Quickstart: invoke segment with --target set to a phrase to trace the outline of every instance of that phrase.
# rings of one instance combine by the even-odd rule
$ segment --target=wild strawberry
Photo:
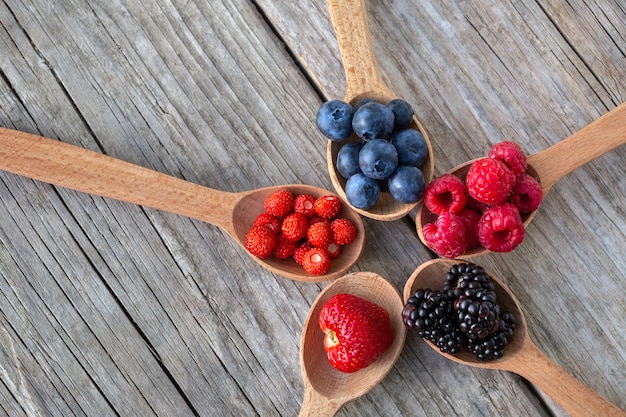
[[[325,249],[326,249],[331,259],[335,259],[340,255],[341,249],[341,245],[338,244],[334,242],[329,243]]]
[[[304,241],[296,250],[293,255],[294,260],[297,264],[302,265],[305,256],[308,251],[314,247],[307,241]]]
[[[281,219],[277,217],[265,212],[260,214],[253,222],[253,226],[265,226],[275,234],[280,233],[281,229],[281,223],[282,223]]]
[[[466,177],[466,184],[469,195],[480,202],[493,205],[498,204],[506,200],[511,193],[516,179],[515,174],[509,169],[507,165],[497,159],[487,158],[483,158],[476,161],[471,165]]]
[[[524,226],[520,216],[519,211],[515,205],[510,203],[503,203],[503,204],[489,208],[482,215],[477,226],[479,239],[482,246],[493,252],[509,252],[518,246],[524,240]]]
[[[246,235],[245,241],[245,245],[249,252],[261,259],[269,257],[274,251],[278,243],[278,239],[276,235],[265,226],[255,226],[250,229]]]
[[[287,239],[282,233],[277,236],[277,244],[276,248],[274,252],[274,256],[278,259],[286,259],[292,256],[295,252],[298,246],[298,242],[293,242]]]
[[[331,222],[331,220],[319,216],[315,216],[309,220],[309,224],[312,225],[316,223],[321,222],[326,224],[330,226]]]
[[[452,174],[445,174],[430,182],[426,189],[424,195],[424,203],[429,210],[435,214],[442,214],[446,212],[450,212],[457,213],[463,209],[466,203],[466,187],[463,181],[458,177]]]
[[[285,217],[282,223],[281,230],[286,239],[292,242],[296,242],[306,236],[309,225],[308,219],[304,215],[300,213],[291,213]]]
[[[307,239],[313,246],[323,248],[327,247],[332,241],[332,232],[331,227],[327,224],[322,222],[318,222],[308,227],[306,234]]]
[[[306,272],[312,275],[322,275],[326,273],[329,269],[331,264],[331,260],[329,254],[325,249],[313,247],[306,252],[302,260],[302,266]]]
[[[295,212],[304,214],[307,218],[311,218],[316,215],[315,208],[315,199],[313,196],[306,194],[301,194],[296,197],[294,201],[294,210]]]
[[[357,296],[349,294],[337,294],[329,299],[323,306],[319,315],[319,323],[321,330],[325,333],[324,346],[330,364],[341,372],[352,373],[368,366],[378,359],[391,345],[393,341],[393,335],[390,323],[389,314],[383,307]]]
[[[539,183],[531,176],[527,174],[518,177],[515,185],[513,188],[513,193],[510,199],[511,202],[516,205],[521,213],[528,213],[537,209],[541,203],[543,196],[542,189]]]
[[[448,212],[437,217],[434,223],[429,223],[423,226],[422,231],[426,245],[439,255],[446,258],[454,258],[463,254],[466,250],[468,245],[467,234],[467,229],[462,218],[452,213]]]
[[[333,220],[330,226],[332,233],[333,242],[342,245],[346,245],[353,242],[355,238],[357,233],[357,229],[355,225],[348,219],[344,218],[338,218],[340,219]]]
[[[527,166],[527,158],[520,146],[516,143],[511,141],[504,141],[494,144],[488,153],[488,157],[499,160],[505,163],[516,176],[523,174],[526,170]]]
[[[329,195],[318,198],[315,202],[315,211],[318,216],[328,219],[331,219],[337,216],[341,208],[341,201],[337,196],[333,195]]]
[[[293,211],[293,195],[287,190],[283,189],[277,191],[273,193],[265,200],[264,205],[266,212],[277,217],[282,218],[284,217],[292,211]]]

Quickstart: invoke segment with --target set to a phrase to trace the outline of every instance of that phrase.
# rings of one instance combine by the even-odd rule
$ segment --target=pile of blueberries
[[[428,147],[424,136],[417,130],[410,127],[414,112],[409,103],[400,99],[394,99],[384,105],[371,99],[365,99],[353,106],[341,100],[331,100],[324,103],[318,111],[316,119],[317,127],[331,141],[344,142],[337,156],[336,168],[340,175],[346,179],[345,192],[348,202],[354,207],[365,210],[372,208],[379,201],[381,192],[389,192],[395,200],[401,203],[416,203],[423,197],[425,186],[425,180],[420,167],[428,157]],[[359,141],[346,141],[354,134],[359,137]]]

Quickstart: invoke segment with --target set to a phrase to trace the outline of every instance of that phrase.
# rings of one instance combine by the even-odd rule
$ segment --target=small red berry
[[[293,256],[299,244],[296,242],[289,241],[284,235],[280,234],[277,238],[278,241],[277,246],[274,252],[274,256],[278,259],[286,259]]]
[[[344,218],[340,218],[333,221],[330,226],[332,233],[333,241],[340,245],[346,245],[353,242],[356,237],[357,231],[356,226],[348,219]]]
[[[311,226],[312,225],[319,222],[320,222],[324,223],[330,226],[331,222],[331,220],[318,216],[315,217],[311,218],[309,222]]]
[[[282,218],[288,214],[293,211],[293,195],[288,191],[283,189],[277,191],[273,193],[265,200],[264,205],[266,212],[277,217]]]
[[[310,226],[306,232],[306,236],[308,240],[313,246],[323,248],[327,247],[332,241],[332,232],[331,227],[327,224],[322,222],[318,222]]]
[[[304,270],[308,273],[312,275],[322,275],[328,271],[330,267],[331,261],[330,257],[328,253],[325,249],[315,247],[306,252],[303,258],[302,263]]]
[[[314,247],[307,241],[306,241],[300,245],[296,250],[293,255],[294,260],[297,264],[302,265],[306,252],[307,252]]]
[[[341,245],[338,244],[334,242],[332,242],[328,245],[327,245],[326,249],[329,254],[331,259],[335,259],[340,255],[341,251]]]
[[[478,238],[478,234],[477,227],[479,221],[481,217],[481,213],[478,212],[469,208],[464,208],[458,215],[464,222],[466,229],[467,245],[467,249],[472,249],[476,248],[480,246],[480,242]]]
[[[441,214],[448,212],[457,213],[462,210],[466,203],[466,187],[463,181],[458,177],[452,174],[444,174],[430,183],[426,188],[424,195],[424,203],[429,210],[435,214]]]
[[[291,213],[285,217],[282,223],[281,230],[286,239],[292,242],[296,242],[306,236],[307,231],[309,227],[309,223],[307,218],[303,214],[299,213]]]
[[[468,244],[466,227],[462,218],[453,213],[447,212],[437,217],[434,223],[429,223],[423,226],[423,235],[427,246],[441,256],[448,258],[454,258],[461,255],[466,251]]]
[[[516,143],[512,141],[504,141],[493,145],[488,154],[488,157],[499,160],[506,164],[513,173],[518,176],[524,173],[527,167],[527,158],[520,146]]]
[[[478,234],[481,245],[492,252],[509,252],[518,246],[524,240],[524,227],[518,210],[516,206],[510,203],[503,203],[503,204],[489,208],[482,215],[478,223]]]
[[[318,216],[328,219],[331,219],[337,216],[341,208],[341,201],[337,196],[333,195],[329,195],[318,198],[315,202],[315,211]]]
[[[253,221],[253,226],[265,226],[271,231],[276,234],[280,233],[281,229],[281,223],[282,223],[281,219],[268,213],[262,213]]]
[[[278,243],[278,239],[276,235],[266,227],[262,226],[257,226],[251,228],[246,235],[245,241],[245,245],[249,252],[260,259],[266,258],[273,253]]]
[[[516,205],[521,213],[528,213],[537,209],[541,203],[543,196],[542,188],[538,182],[531,176],[527,174],[523,174],[522,176],[518,177],[515,185],[513,188],[513,194],[510,199],[511,202]]]
[[[502,162],[496,159],[488,158],[483,158],[474,162],[471,166],[466,177],[466,184],[469,195],[480,202],[493,205],[498,204],[506,200],[511,193],[516,179],[515,174]]]
[[[304,215],[308,218],[312,218],[316,215],[315,208],[315,199],[313,196],[306,194],[301,194],[296,197],[294,201],[294,211],[298,213],[302,213]]]

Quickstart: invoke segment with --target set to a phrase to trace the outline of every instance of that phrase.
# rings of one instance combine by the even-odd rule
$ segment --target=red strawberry
[[[333,238],[333,242],[341,245],[345,245],[353,242],[356,236],[357,232],[356,226],[348,219],[340,218],[333,221],[330,226],[331,228]]]
[[[281,230],[283,235],[291,242],[295,242],[301,239],[306,236],[309,225],[308,219],[304,215],[300,213],[292,213],[285,217],[282,223]]]
[[[313,196],[306,194],[301,194],[296,197],[294,201],[294,211],[303,214],[308,218],[314,217],[316,215],[315,208],[315,199]]]
[[[319,216],[327,219],[331,219],[337,216],[341,208],[341,201],[337,196],[333,195],[329,195],[318,198],[315,202],[315,211]]]
[[[313,246],[307,241],[306,241],[300,245],[296,250],[293,255],[294,260],[297,264],[302,265],[306,254],[309,250],[313,248]]]
[[[277,191],[272,194],[265,200],[264,205],[266,212],[270,214],[280,218],[284,217],[292,211],[293,211],[293,195],[288,191],[283,189]]]
[[[330,364],[341,372],[352,373],[366,367],[372,363],[386,351],[393,342],[393,336],[388,312],[376,304],[362,298],[349,294],[337,294],[329,299],[321,309],[319,317],[319,326],[325,334],[324,345]]]
[[[272,215],[268,213],[262,213],[253,221],[253,226],[264,226],[270,229],[273,233],[278,234],[281,230],[281,219]]]
[[[302,266],[306,272],[312,275],[323,275],[329,270],[331,262],[330,256],[325,249],[313,247],[313,248],[307,251],[304,256],[302,260]]]
[[[331,228],[328,224],[321,222],[310,225],[306,234],[308,240],[313,246],[325,248],[332,242],[332,232]]]
[[[245,245],[249,252],[261,259],[266,258],[273,253],[278,243],[277,237],[271,230],[264,226],[255,226],[250,229],[246,235],[245,241]]]

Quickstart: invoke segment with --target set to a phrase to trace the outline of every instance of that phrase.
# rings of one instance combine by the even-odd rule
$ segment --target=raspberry
[[[306,272],[312,275],[321,275],[325,273],[329,270],[331,261],[330,257],[328,253],[325,249],[319,248],[314,247],[305,253],[302,262],[303,267]]]
[[[272,194],[265,200],[264,205],[266,212],[277,217],[282,218],[289,214],[293,209],[293,195],[288,191],[283,189],[277,191]]]
[[[494,252],[509,252],[519,245],[524,240],[524,227],[520,216],[519,211],[515,205],[510,203],[505,203],[489,208],[483,214],[478,223],[478,234],[481,245],[487,249]]]
[[[466,187],[462,180],[453,174],[445,174],[430,183],[427,187],[424,194],[424,203],[431,212],[438,215],[449,211],[457,214],[465,205],[467,199],[466,194]]]
[[[312,245],[316,247],[323,248],[327,247],[332,241],[332,232],[331,227],[327,224],[323,222],[319,222],[310,226],[306,232],[306,236],[308,240]]]
[[[295,212],[304,214],[307,218],[311,218],[316,215],[315,208],[315,199],[313,196],[306,194],[301,194],[296,197],[294,201],[294,210]]]
[[[272,254],[277,246],[278,240],[277,236],[265,226],[255,226],[250,229],[246,235],[245,241],[245,245],[249,252],[260,259],[266,258]]]
[[[329,195],[318,198],[315,202],[315,211],[318,216],[328,219],[331,219],[337,216],[341,208],[341,202],[337,196],[333,195]]]
[[[509,196],[515,183],[516,178],[512,171],[502,162],[498,160],[490,158],[483,158],[474,162],[467,173],[466,184],[469,195],[480,202],[493,205],[498,204],[506,200]]]
[[[467,249],[473,249],[479,247],[480,243],[478,238],[477,225],[482,213],[478,212],[469,208],[465,208],[458,213],[458,216],[463,220],[466,227],[467,245]]]
[[[295,252],[298,246],[296,242],[289,241],[284,235],[280,234],[277,238],[277,244],[276,248],[274,252],[274,256],[279,259],[286,259],[292,256]]]
[[[506,164],[513,173],[518,176],[524,173],[527,167],[527,163],[526,156],[518,144],[511,141],[503,141],[492,146],[487,157],[499,160]]]
[[[281,219],[272,215],[268,213],[262,213],[253,221],[253,226],[264,226],[266,227],[275,234],[280,233],[281,229]]]
[[[511,202],[516,205],[521,213],[526,213],[531,212],[537,209],[542,201],[543,195],[540,184],[531,176],[527,174],[518,177],[515,185],[513,188],[513,194],[510,199]]]
[[[468,243],[466,227],[463,219],[456,215],[448,212],[438,216],[435,222],[424,225],[423,230],[423,235],[427,245],[430,248],[439,255],[448,258],[453,258],[462,254],[466,251]]]
[[[297,264],[302,265],[306,252],[307,252],[314,247],[307,241],[306,241],[300,245],[296,250],[293,255],[294,260]]]
[[[309,225],[308,219],[304,215],[300,213],[293,213],[288,215],[284,219],[282,223],[281,229],[282,233],[286,239],[292,242],[296,242],[306,236]]]
[[[353,242],[355,238],[357,233],[357,229],[355,225],[349,220],[344,218],[340,218],[333,221],[330,226],[332,232],[332,236],[333,242],[339,245],[346,245]]]

